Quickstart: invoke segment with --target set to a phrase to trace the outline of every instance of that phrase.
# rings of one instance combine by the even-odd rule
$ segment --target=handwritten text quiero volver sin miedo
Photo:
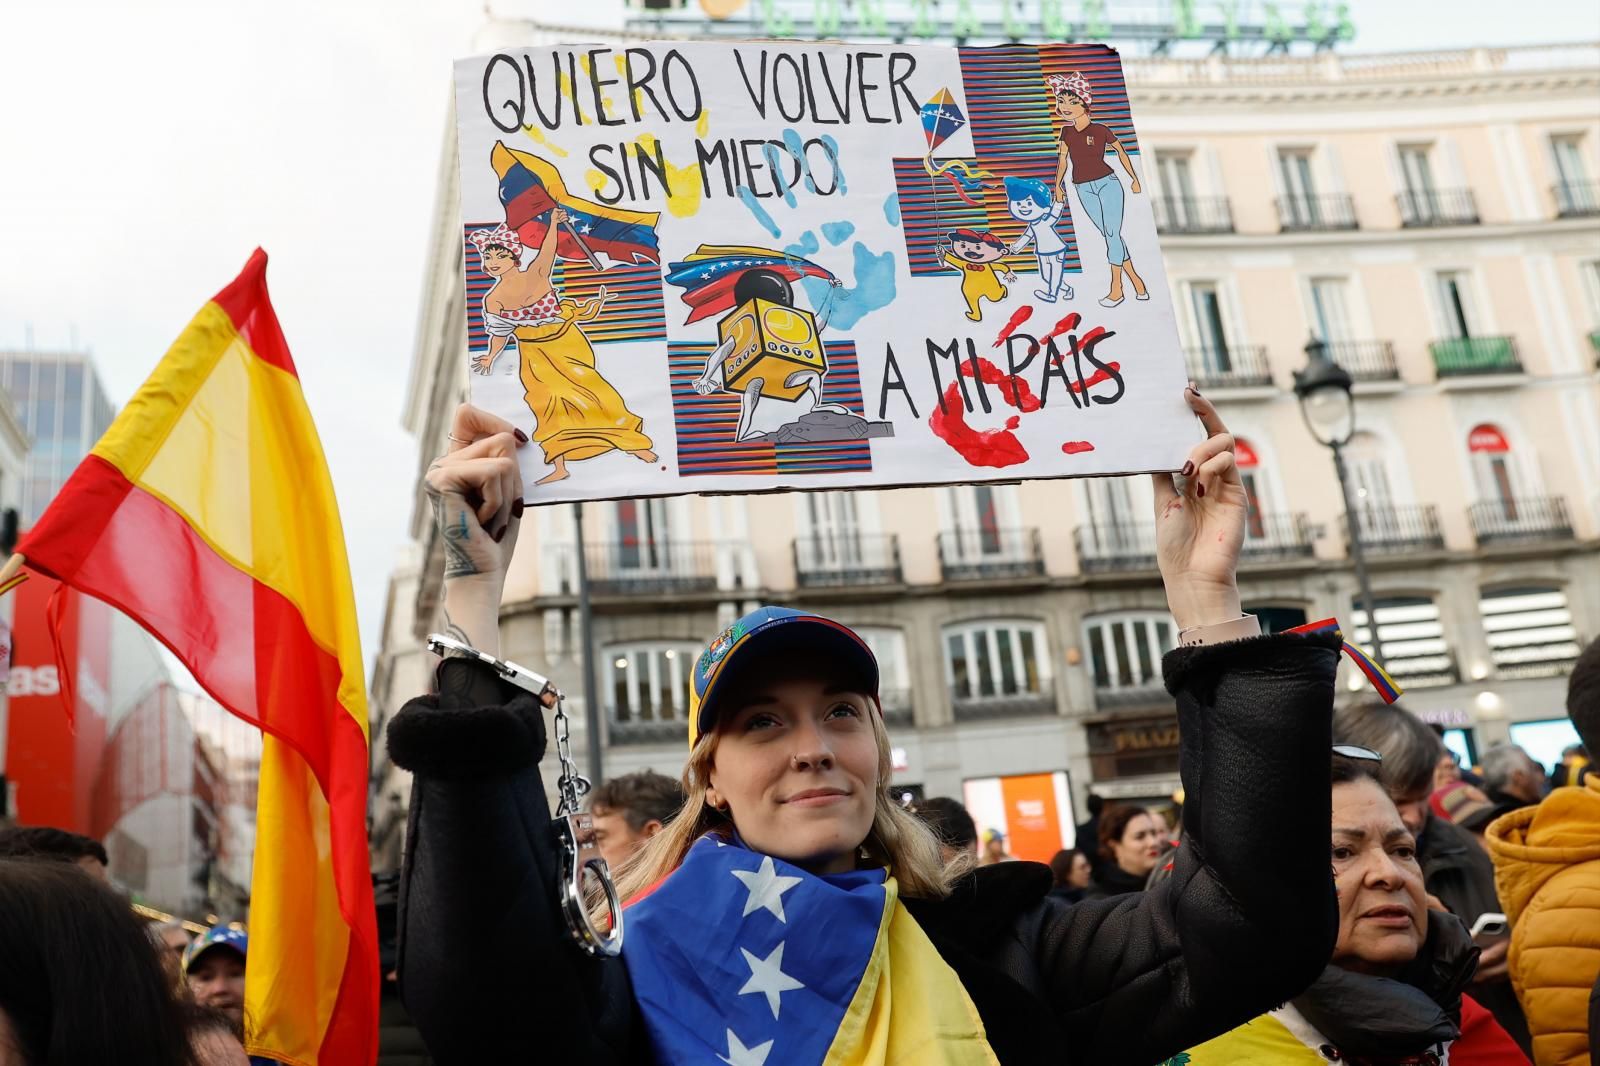
[[[592,48],[498,53],[485,61],[481,96],[486,116],[497,129],[509,133],[539,127],[551,133],[573,126],[638,127],[645,133],[665,125],[699,122],[706,108],[705,97],[693,67],[680,50]],[[734,64],[755,115],[763,121],[820,126],[920,122],[919,106],[908,84],[917,62],[910,52],[831,48],[806,51],[750,45],[732,48]],[[761,198],[783,196],[801,185],[818,197],[840,193],[839,160],[831,136],[786,137],[777,128],[771,138],[694,139],[695,165],[688,172],[672,169],[658,137],[591,146],[588,161],[609,180],[592,192],[602,203],[639,202],[673,195],[669,175],[698,174],[704,195],[734,196],[741,185]]]

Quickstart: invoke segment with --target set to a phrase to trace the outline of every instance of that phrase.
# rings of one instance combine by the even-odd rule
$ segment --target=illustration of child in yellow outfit
[[[963,229],[950,232],[947,237],[949,249],[943,256],[943,263],[962,272],[961,291],[967,307],[966,317],[973,321],[981,321],[982,317],[979,301],[984,298],[997,303],[1008,295],[1007,284],[1016,283],[1016,275],[1008,268],[996,264],[1008,251],[1004,241],[992,233]]]

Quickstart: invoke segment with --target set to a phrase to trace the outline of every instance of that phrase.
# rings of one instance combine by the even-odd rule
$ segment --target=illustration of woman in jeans
[[[1130,192],[1138,194],[1142,187],[1124,147],[1110,128],[1091,120],[1092,87],[1080,71],[1067,75],[1051,74],[1046,80],[1056,98],[1057,108],[1066,121],[1061,131],[1056,184],[1065,196],[1068,167],[1085,214],[1104,237],[1110,271],[1110,290],[1099,302],[1104,307],[1115,307],[1124,300],[1124,274],[1132,285],[1136,300],[1148,300],[1145,284],[1136,271],[1121,233],[1124,214],[1124,189],[1104,157],[1107,147],[1114,148],[1130,180]]]

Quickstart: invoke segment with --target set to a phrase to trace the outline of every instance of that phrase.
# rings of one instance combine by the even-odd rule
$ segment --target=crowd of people
[[[1235,574],[1247,505],[1225,426],[1192,388],[1185,396],[1209,432],[1179,476],[1155,478],[1158,557],[1179,640],[1163,671],[1179,712],[1182,787],[1167,812],[1091,796],[1076,844],[1043,863],[1017,860],[1006,836],[948,797],[907,800],[889,786],[891,760],[872,652],[849,628],[806,611],[761,607],[711,642],[693,667],[687,762],[680,779],[645,770],[608,779],[588,799],[595,839],[627,912],[620,960],[580,951],[559,894],[564,856],[542,771],[550,694],[535,697],[477,658],[450,657],[389,727],[390,757],[415,775],[406,859],[397,883],[379,885],[380,931],[405,945],[383,954],[384,987],[398,989],[435,1063],[762,1063],[826,1061],[1169,1066],[1245,1063],[1588,1064],[1600,987],[1600,778],[1587,764],[1600,739],[1600,641],[1585,650],[1571,674],[1568,712],[1581,740],[1550,773],[1512,744],[1490,746],[1474,768],[1460,765],[1435,729],[1397,705],[1334,702],[1338,634],[1265,634],[1240,608]],[[0,829],[0,1066],[74,1066],[112,1062],[176,1066],[245,1065],[248,936],[243,926],[220,924],[192,938],[182,922],[148,923],[107,882],[107,852],[95,841],[56,829]],[[450,430],[457,447],[426,474],[440,521],[464,531],[443,600],[451,631],[488,656],[498,656],[500,584],[518,535],[514,452],[522,444],[497,417],[463,407]],[[604,926],[610,914],[597,897],[590,920]]]

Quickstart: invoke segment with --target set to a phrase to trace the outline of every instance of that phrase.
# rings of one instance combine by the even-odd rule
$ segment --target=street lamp
[[[1360,520],[1353,502],[1343,450],[1355,433],[1355,414],[1351,375],[1331,359],[1326,343],[1313,335],[1305,347],[1308,362],[1306,369],[1294,372],[1294,388],[1307,428],[1318,442],[1331,449],[1344,503],[1351,553],[1363,606],[1368,622],[1372,655],[1381,666],[1384,662],[1373,599],[1360,533]]]

